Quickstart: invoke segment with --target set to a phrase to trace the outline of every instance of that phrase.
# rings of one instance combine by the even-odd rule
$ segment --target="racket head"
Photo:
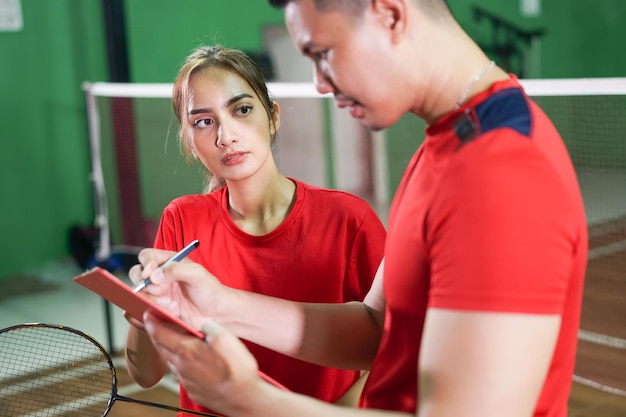
[[[41,323],[27,323],[0,329],[0,408],[3,416],[53,416],[61,415],[106,416],[113,404],[112,394],[116,388],[117,379],[112,360],[106,351],[95,339],[80,331],[66,326]]]

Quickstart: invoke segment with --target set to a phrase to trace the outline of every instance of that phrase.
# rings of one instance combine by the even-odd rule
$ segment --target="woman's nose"
[[[219,126],[217,132],[216,146],[221,147],[225,147],[237,141],[238,139],[234,123],[226,122],[222,122]]]

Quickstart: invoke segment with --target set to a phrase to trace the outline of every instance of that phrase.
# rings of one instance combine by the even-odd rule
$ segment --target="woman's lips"
[[[227,165],[235,165],[241,163],[245,159],[246,153],[244,152],[234,152],[226,155],[221,159],[224,164]]]

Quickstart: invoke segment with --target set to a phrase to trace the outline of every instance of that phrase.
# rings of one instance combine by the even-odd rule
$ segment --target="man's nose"
[[[324,94],[333,93],[335,89],[333,85],[325,74],[320,70],[319,65],[313,65],[313,78],[314,84],[317,90],[320,94]]]

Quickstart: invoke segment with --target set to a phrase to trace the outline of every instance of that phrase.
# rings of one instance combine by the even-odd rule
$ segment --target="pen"
[[[190,243],[181,250],[174,255],[157,269],[162,269],[174,262],[180,261],[184,258],[193,250],[199,245],[199,241],[196,239]],[[137,293],[143,289],[151,283],[151,281],[149,277],[142,281],[133,288],[133,292]]]

